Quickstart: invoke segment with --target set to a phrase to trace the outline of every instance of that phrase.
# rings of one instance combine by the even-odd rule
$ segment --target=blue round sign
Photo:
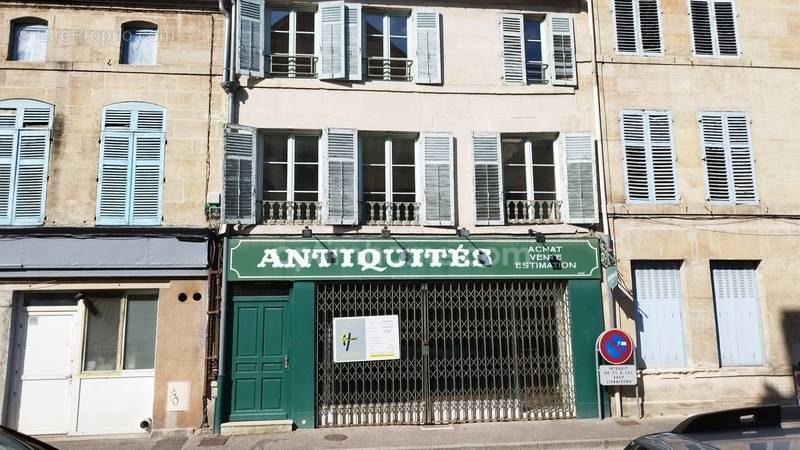
[[[604,332],[598,340],[598,349],[604,360],[613,365],[621,365],[628,361],[632,356],[634,347],[631,339],[629,335],[623,331],[618,329],[612,329]]]

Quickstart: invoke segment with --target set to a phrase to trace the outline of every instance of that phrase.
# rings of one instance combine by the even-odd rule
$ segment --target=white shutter
[[[589,133],[566,133],[564,137],[565,168],[566,172],[565,177],[567,185],[567,196],[566,211],[567,223],[576,224],[598,224],[598,216],[596,170],[596,163],[593,138]]]
[[[616,41],[616,50],[620,53],[638,53],[639,33],[637,33],[637,20],[635,6],[636,0],[614,0],[613,12],[615,21]]]
[[[356,225],[359,219],[358,200],[358,191],[359,185],[357,165],[357,132],[353,129],[326,129],[324,138],[325,144],[325,170],[324,175],[326,194],[326,200],[323,206],[325,212],[323,222],[328,225]]]
[[[417,39],[416,43],[417,49],[416,59],[415,63],[417,68],[416,79],[417,84],[442,84],[442,64],[441,33],[440,15],[438,10],[425,8],[415,10],[416,35]]]
[[[640,111],[625,111],[620,114],[620,126],[623,151],[627,200],[632,203],[639,202],[647,202],[651,201],[650,176],[650,171],[647,160],[647,151],[645,129],[645,114]]]
[[[318,9],[319,37],[319,79],[342,79],[346,78],[345,12],[345,5],[343,1],[325,1],[319,3]]]
[[[732,190],[730,185],[731,177],[728,172],[722,114],[705,113],[701,114],[700,123],[704,159],[706,170],[706,182],[709,201],[727,203],[732,202]]]
[[[362,10],[360,4],[350,3],[346,3],[346,20],[347,24],[346,29],[347,55],[346,53],[348,78],[353,81],[361,81],[363,77],[362,34]]]
[[[673,203],[678,200],[674,150],[672,140],[672,121],[670,112],[648,111],[622,111],[621,116],[621,126],[623,147],[625,162],[625,174],[627,198],[630,203],[644,202],[651,203]]]
[[[570,17],[558,16],[550,16],[550,28],[552,40],[551,52],[552,60],[552,72],[553,85],[577,85],[577,80],[575,58],[574,35],[573,22]]]
[[[690,0],[690,13],[692,24],[693,47],[695,55],[706,55],[710,56],[715,54],[715,47],[714,43],[712,17],[710,12],[708,0]]]
[[[449,133],[423,133],[421,137],[422,141],[423,167],[423,209],[424,213],[422,222],[424,225],[451,226],[455,224],[454,217],[454,188],[453,157],[453,136]]]
[[[679,264],[668,262],[649,262],[635,264],[633,268],[634,274],[635,315],[637,326],[637,340],[640,356],[646,368],[680,368],[686,365],[682,312],[682,292]]]
[[[13,175],[16,171],[15,166],[16,157],[15,153],[17,134],[16,130],[12,129],[2,129],[0,132],[0,225],[11,225],[12,205]],[[14,126],[12,122],[11,127]]]
[[[705,160],[708,194],[709,201],[733,204],[754,204],[759,202],[756,184],[755,172],[750,135],[749,118],[746,114],[738,113],[701,113],[700,118]]]
[[[640,34],[639,38],[640,42],[638,51],[643,54],[661,54],[663,51],[661,32],[661,14],[659,6],[659,0],[636,0],[638,3],[639,26]]]
[[[676,165],[672,134],[672,118],[670,112],[647,112],[648,117],[649,153],[652,169],[652,201],[662,203],[674,203],[678,201]]]
[[[135,133],[133,139],[132,184],[130,221],[131,225],[160,225],[162,218],[162,200],[164,149],[165,142],[163,133]]]
[[[16,180],[14,188],[14,200],[12,221],[14,225],[43,225],[46,193],[48,159],[50,143],[50,130],[23,129],[19,131],[17,146]]]
[[[237,34],[236,72],[242,75],[263,78],[265,73],[265,32],[268,32],[264,0],[239,0],[237,6],[237,23],[238,27]]]
[[[712,265],[712,272],[715,310],[719,342],[720,362],[723,367],[736,366],[760,366],[764,364],[763,343],[756,268],[750,263],[719,263]]]
[[[522,15],[516,14],[504,14],[501,18],[502,55],[504,72],[504,79],[506,84],[526,84],[526,79],[524,41],[524,20]]]
[[[736,21],[734,7],[732,0],[715,0],[713,5],[714,7],[714,22],[716,30],[717,49],[720,55],[725,56],[739,56],[736,27]]]
[[[475,225],[501,225],[505,223],[504,217],[503,184],[501,165],[501,147],[500,134],[492,132],[473,132],[473,154],[475,197]]]
[[[256,129],[242,126],[226,125],[224,135],[224,153],[222,215],[224,223],[255,224],[258,216],[257,205],[257,184],[258,142]]]
[[[128,223],[129,217],[128,213],[131,151],[133,136],[130,132],[115,132],[102,132],[101,137],[100,162],[99,167],[96,221],[97,225],[124,225]]]

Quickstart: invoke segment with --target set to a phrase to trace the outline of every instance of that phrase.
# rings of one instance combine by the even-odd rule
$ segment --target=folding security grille
[[[575,417],[575,404],[569,311],[565,281],[468,281],[319,283],[317,289],[317,399],[318,427],[376,425],[555,419]],[[398,314],[400,323],[401,360],[345,363],[333,363],[332,318]]]

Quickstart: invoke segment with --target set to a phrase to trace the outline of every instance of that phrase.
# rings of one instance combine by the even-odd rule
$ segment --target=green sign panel
[[[397,239],[297,239],[232,239],[230,244],[228,280],[322,280],[345,279],[517,279],[527,278],[600,279],[598,240],[548,240],[544,243],[523,239]]]

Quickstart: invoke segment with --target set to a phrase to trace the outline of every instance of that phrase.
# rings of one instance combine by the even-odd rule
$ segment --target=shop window
[[[158,37],[157,25],[144,22],[133,22],[122,25],[120,64],[151,65],[156,64]]]
[[[313,222],[318,220],[319,174],[319,136],[313,135],[270,133],[263,135],[263,205],[264,219],[266,223],[298,223],[306,221]]]
[[[86,311],[83,363],[82,367],[84,372],[129,370],[154,369],[154,363],[157,299],[155,294],[132,294],[123,296],[109,295],[92,295],[84,300]]]
[[[47,21],[37,18],[30,17],[13,20],[11,23],[11,32],[8,59],[14,61],[28,61],[33,62],[45,60],[48,27]]]

